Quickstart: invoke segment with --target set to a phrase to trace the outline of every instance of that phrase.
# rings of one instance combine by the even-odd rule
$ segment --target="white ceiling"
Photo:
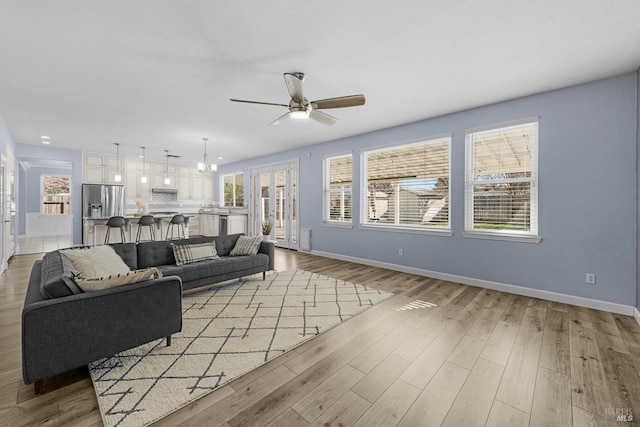
[[[222,164],[411,122],[482,105],[634,71],[640,66],[640,0],[465,0],[419,1],[393,0],[270,1],[44,0],[0,0],[0,112],[17,143],[40,144],[40,135],[49,135],[53,145],[115,154],[114,142],[120,142],[122,155],[138,156],[142,145],[147,146],[147,159],[162,159],[164,148],[190,162],[200,161],[203,149],[202,137],[209,137],[209,158],[224,157]],[[289,122],[269,127],[269,123],[287,111],[281,107],[231,103],[229,97],[288,104],[289,97],[281,73],[296,71],[306,72],[305,94],[310,100],[361,93],[367,96],[366,106],[327,111],[341,120],[332,128],[312,121]]]

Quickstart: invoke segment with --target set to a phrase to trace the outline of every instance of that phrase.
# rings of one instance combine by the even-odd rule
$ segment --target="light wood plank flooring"
[[[276,269],[298,268],[394,292],[395,296],[206,396],[158,422],[158,426],[351,426],[534,426],[639,425],[636,420],[640,415],[640,326],[630,317],[473,287],[284,250],[276,250]],[[21,372],[20,321],[27,280],[33,263],[40,255],[20,255],[13,258],[0,281],[0,426],[51,425],[102,426],[92,385],[85,367],[45,381],[45,394],[35,397],[32,385],[23,385]],[[615,420],[617,415],[633,415],[633,421],[625,424]],[[417,300],[428,303],[410,304]]]

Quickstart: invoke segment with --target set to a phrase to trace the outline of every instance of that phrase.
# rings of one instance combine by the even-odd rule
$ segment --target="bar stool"
[[[185,218],[183,214],[174,215],[168,225],[165,240],[173,239],[173,227],[176,226],[178,227],[177,236],[178,240],[180,237],[180,232],[182,232],[182,238],[186,238],[184,227],[185,222]],[[171,238],[169,238],[169,232],[171,229]]]
[[[107,226],[107,230],[104,243],[105,245],[109,243],[110,232],[111,228],[119,228],[121,233],[121,242],[126,244],[125,232],[125,228],[127,224],[127,220],[121,216],[114,216],[109,218],[106,225]]]
[[[138,224],[138,228],[136,238],[136,243],[140,242],[141,233],[142,227],[149,227],[149,233],[151,241],[155,241],[155,218],[151,215],[143,215],[139,220]]]

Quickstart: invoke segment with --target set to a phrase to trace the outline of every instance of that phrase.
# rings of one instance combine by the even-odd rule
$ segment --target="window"
[[[244,196],[243,173],[236,173],[222,176],[224,200],[224,206],[236,207],[240,207],[244,206]]]
[[[42,213],[45,215],[49,215],[70,214],[70,176],[60,176],[42,175],[41,180],[42,208]]]
[[[324,222],[350,223],[352,220],[352,154],[330,157],[325,159],[324,186]]]
[[[519,235],[533,237],[537,236],[537,163],[538,123],[537,119],[529,119],[516,123],[474,131],[466,131],[465,231],[496,235]]]
[[[366,181],[362,205],[362,224],[388,226],[399,228],[450,230],[449,210],[450,148],[451,137],[436,137],[425,141],[365,152],[363,154],[363,175]]]

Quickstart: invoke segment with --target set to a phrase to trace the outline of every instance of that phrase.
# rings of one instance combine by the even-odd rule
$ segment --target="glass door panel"
[[[275,190],[274,192],[275,198],[274,202],[275,206],[275,236],[276,240],[286,243],[288,241],[287,236],[287,209],[286,202],[287,204],[286,195],[286,171],[282,170],[275,171]]]
[[[259,220],[260,226],[268,221],[273,222],[272,216],[271,189],[271,174],[267,172],[260,174],[260,213]]]

